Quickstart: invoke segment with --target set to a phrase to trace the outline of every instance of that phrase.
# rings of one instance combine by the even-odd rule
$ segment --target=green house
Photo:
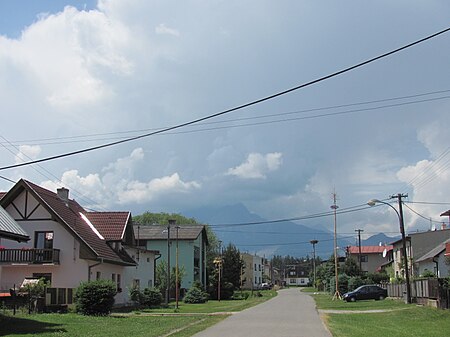
[[[205,288],[207,279],[206,270],[206,249],[208,242],[205,225],[179,225],[170,227],[170,239],[168,233],[168,226],[156,225],[135,225],[134,228],[135,237],[139,246],[143,246],[148,250],[156,250],[160,252],[161,256],[156,260],[156,264],[162,262],[167,263],[169,255],[171,269],[176,266],[177,254],[178,256],[178,264],[179,268],[184,267],[185,275],[181,282],[181,288],[190,289],[195,281],[199,281]]]

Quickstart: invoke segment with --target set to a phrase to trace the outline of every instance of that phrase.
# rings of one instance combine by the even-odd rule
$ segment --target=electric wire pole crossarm
[[[404,225],[402,202],[402,198],[409,196],[406,194],[397,193],[399,194],[390,196],[391,199],[396,198],[398,201],[399,207],[399,211],[393,206],[389,203],[376,199],[371,199],[366,203],[370,206],[374,206],[378,203],[384,204],[392,208],[396,213],[399,220],[400,229],[402,240],[402,255],[404,263],[405,274],[406,290],[406,301],[408,304],[411,303],[411,293],[410,278],[408,264],[408,258],[406,240]]]

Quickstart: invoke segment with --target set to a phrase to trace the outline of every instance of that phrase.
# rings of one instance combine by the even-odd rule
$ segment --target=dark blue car
[[[376,300],[384,300],[387,296],[387,290],[380,287],[376,285],[364,285],[359,287],[353,291],[343,294],[343,300],[349,302],[353,302],[357,300],[367,300],[371,299]]]

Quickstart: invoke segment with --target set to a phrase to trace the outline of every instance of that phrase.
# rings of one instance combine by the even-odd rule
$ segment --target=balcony
[[[59,264],[60,249],[35,249],[31,248],[27,249],[10,249],[0,248],[0,264]]]

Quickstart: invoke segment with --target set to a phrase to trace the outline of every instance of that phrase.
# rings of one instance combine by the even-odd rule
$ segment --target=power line
[[[216,113],[210,115],[173,126],[159,130],[118,141],[113,142],[79,150],[26,162],[17,164],[0,167],[0,170],[2,170],[19,167],[62,158],[80,154],[133,141],[188,126],[223,115],[255,105],[259,104],[301,89],[346,73],[381,59],[399,52],[443,34],[449,31],[450,27],[433,34],[432,34],[408,44],[357,64],[343,69],[322,77],[277,93],[253,101]]]
[[[444,93],[450,92],[449,89],[404,96],[400,96],[375,100],[337,105],[323,107],[313,108],[287,112],[268,114],[258,116],[246,117],[201,123],[195,125],[202,126],[259,119],[305,113],[343,108],[348,107],[365,105],[384,102],[408,99]],[[120,139],[125,139],[128,137],[118,137],[96,138],[102,136],[112,136],[117,135],[159,130],[168,127],[163,125],[163,127],[146,129],[132,130],[92,134],[63,137],[58,137],[39,139],[17,140],[13,142],[20,144],[47,145],[85,142],[92,141]],[[393,105],[384,105],[373,107],[342,111],[334,114],[341,114],[368,111],[379,109],[396,107],[404,105],[414,104],[446,99],[450,98],[450,96],[442,96],[428,99],[397,103]],[[184,132],[164,133],[167,134],[174,134],[214,130],[220,128],[211,128],[207,129],[200,129]],[[323,114],[310,116],[304,118],[319,118],[333,116],[333,114]],[[290,121],[295,119],[281,119],[277,120],[271,120],[263,123],[268,123]],[[260,123],[244,124],[242,126],[247,126],[260,125]],[[228,128],[239,127],[240,125],[225,126]]]

